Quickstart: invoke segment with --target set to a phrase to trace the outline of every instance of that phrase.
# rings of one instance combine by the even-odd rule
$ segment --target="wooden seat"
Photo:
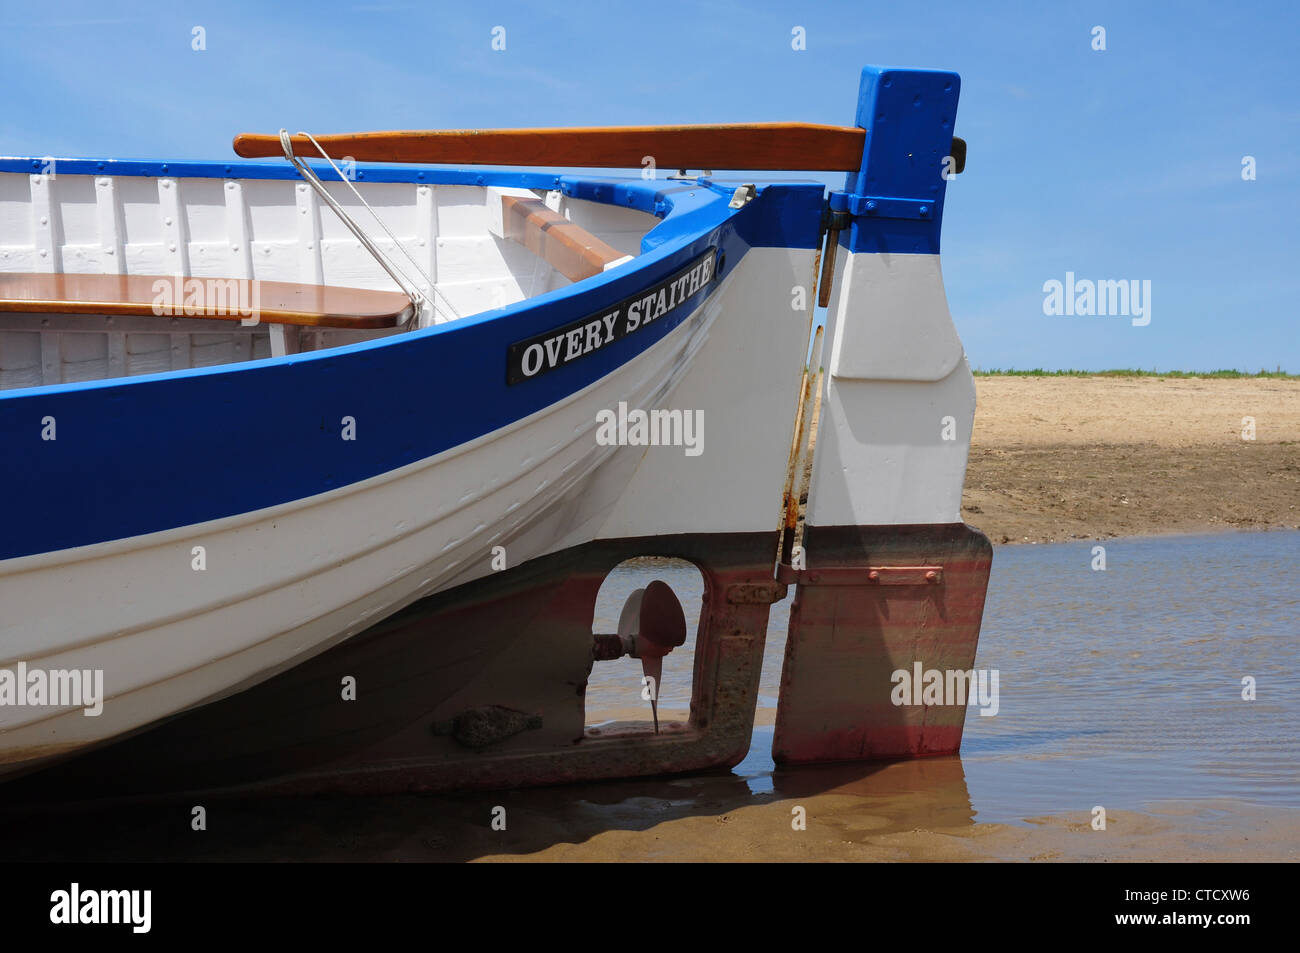
[[[246,281],[242,279],[131,275],[0,273],[0,312],[148,316],[239,321],[244,323],[358,329],[395,328],[410,319],[414,306],[404,293],[273,281]]]
[[[578,281],[597,274],[629,257],[547,207],[542,201],[536,198],[505,194],[501,196],[503,229],[503,236],[522,245],[543,259],[571,281]]]

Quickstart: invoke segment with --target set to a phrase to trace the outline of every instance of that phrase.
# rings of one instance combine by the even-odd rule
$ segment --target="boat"
[[[965,166],[965,143],[953,134],[960,79],[949,71],[865,68],[853,126],[788,124],[237,136],[234,161],[0,158],[0,765],[6,798],[26,786],[85,796],[148,796],[168,791],[371,792],[479,789],[733,767],[750,748],[770,606],[794,593],[772,754],[783,765],[951,754],[959,750],[966,702],[900,704],[891,695],[897,671],[972,672],[992,552],[986,537],[961,521],[960,501],[975,406],[974,382],[948,309],[938,251],[947,180]],[[595,595],[612,568],[638,556],[688,559],[704,577],[689,721],[660,724],[654,704],[664,658],[690,635],[678,597],[660,580],[634,592],[615,632],[593,632]],[[584,691],[594,665],[639,665],[650,702],[646,719],[593,730],[585,724]],[[843,190],[793,176],[806,171],[846,172]]]

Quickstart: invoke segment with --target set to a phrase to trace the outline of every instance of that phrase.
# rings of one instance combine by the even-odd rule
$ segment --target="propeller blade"
[[[647,585],[640,601],[639,616],[638,642],[649,641],[653,647],[653,651],[661,657],[684,643],[686,638],[686,628],[684,612],[670,585],[656,579]]]
[[[656,579],[650,583],[640,595],[638,609],[638,625],[636,637],[637,654],[642,659],[643,675],[654,679],[651,703],[656,735],[659,730],[657,714],[657,702],[662,689],[662,659],[676,647],[684,644],[686,637],[685,616],[680,603],[670,586]]]
[[[618,627],[618,637],[632,656],[641,659],[644,677],[652,680],[651,703],[655,732],[659,733],[657,704],[661,689],[663,657],[685,642],[687,632],[684,611],[669,584],[656,580],[630,594],[621,612]]]

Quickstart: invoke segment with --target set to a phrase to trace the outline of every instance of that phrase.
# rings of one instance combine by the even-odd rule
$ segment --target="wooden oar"
[[[348,157],[360,161],[567,167],[641,168],[649,156],[657,168],[823,171],[853,171],[861,166],[865,132],[859,128],[796,123],[743,124],[492,130],[401,131],[316,136],[317,140],[332,158]],[[272,157],[284,155],[278,135],[242,134],[234,139],[234,151],[243,158]],[[295,155],[319,158],[319,153],[304,135],[291,137]]]

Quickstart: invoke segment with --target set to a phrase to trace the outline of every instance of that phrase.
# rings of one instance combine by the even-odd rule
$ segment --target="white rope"
[[[436,316],[441,311],[435,301],[378,247],[329,192],[316,174],[307,163],[296,156],[287,129],[281,129],[280,140],[286,157],[312,187],[415,305],[423,301]],[[393,233],[312,135],[300,131],[315,147],[403,254],[435,294],[441,297],[447,311],[455,318],[461,317],[400,240]]]

